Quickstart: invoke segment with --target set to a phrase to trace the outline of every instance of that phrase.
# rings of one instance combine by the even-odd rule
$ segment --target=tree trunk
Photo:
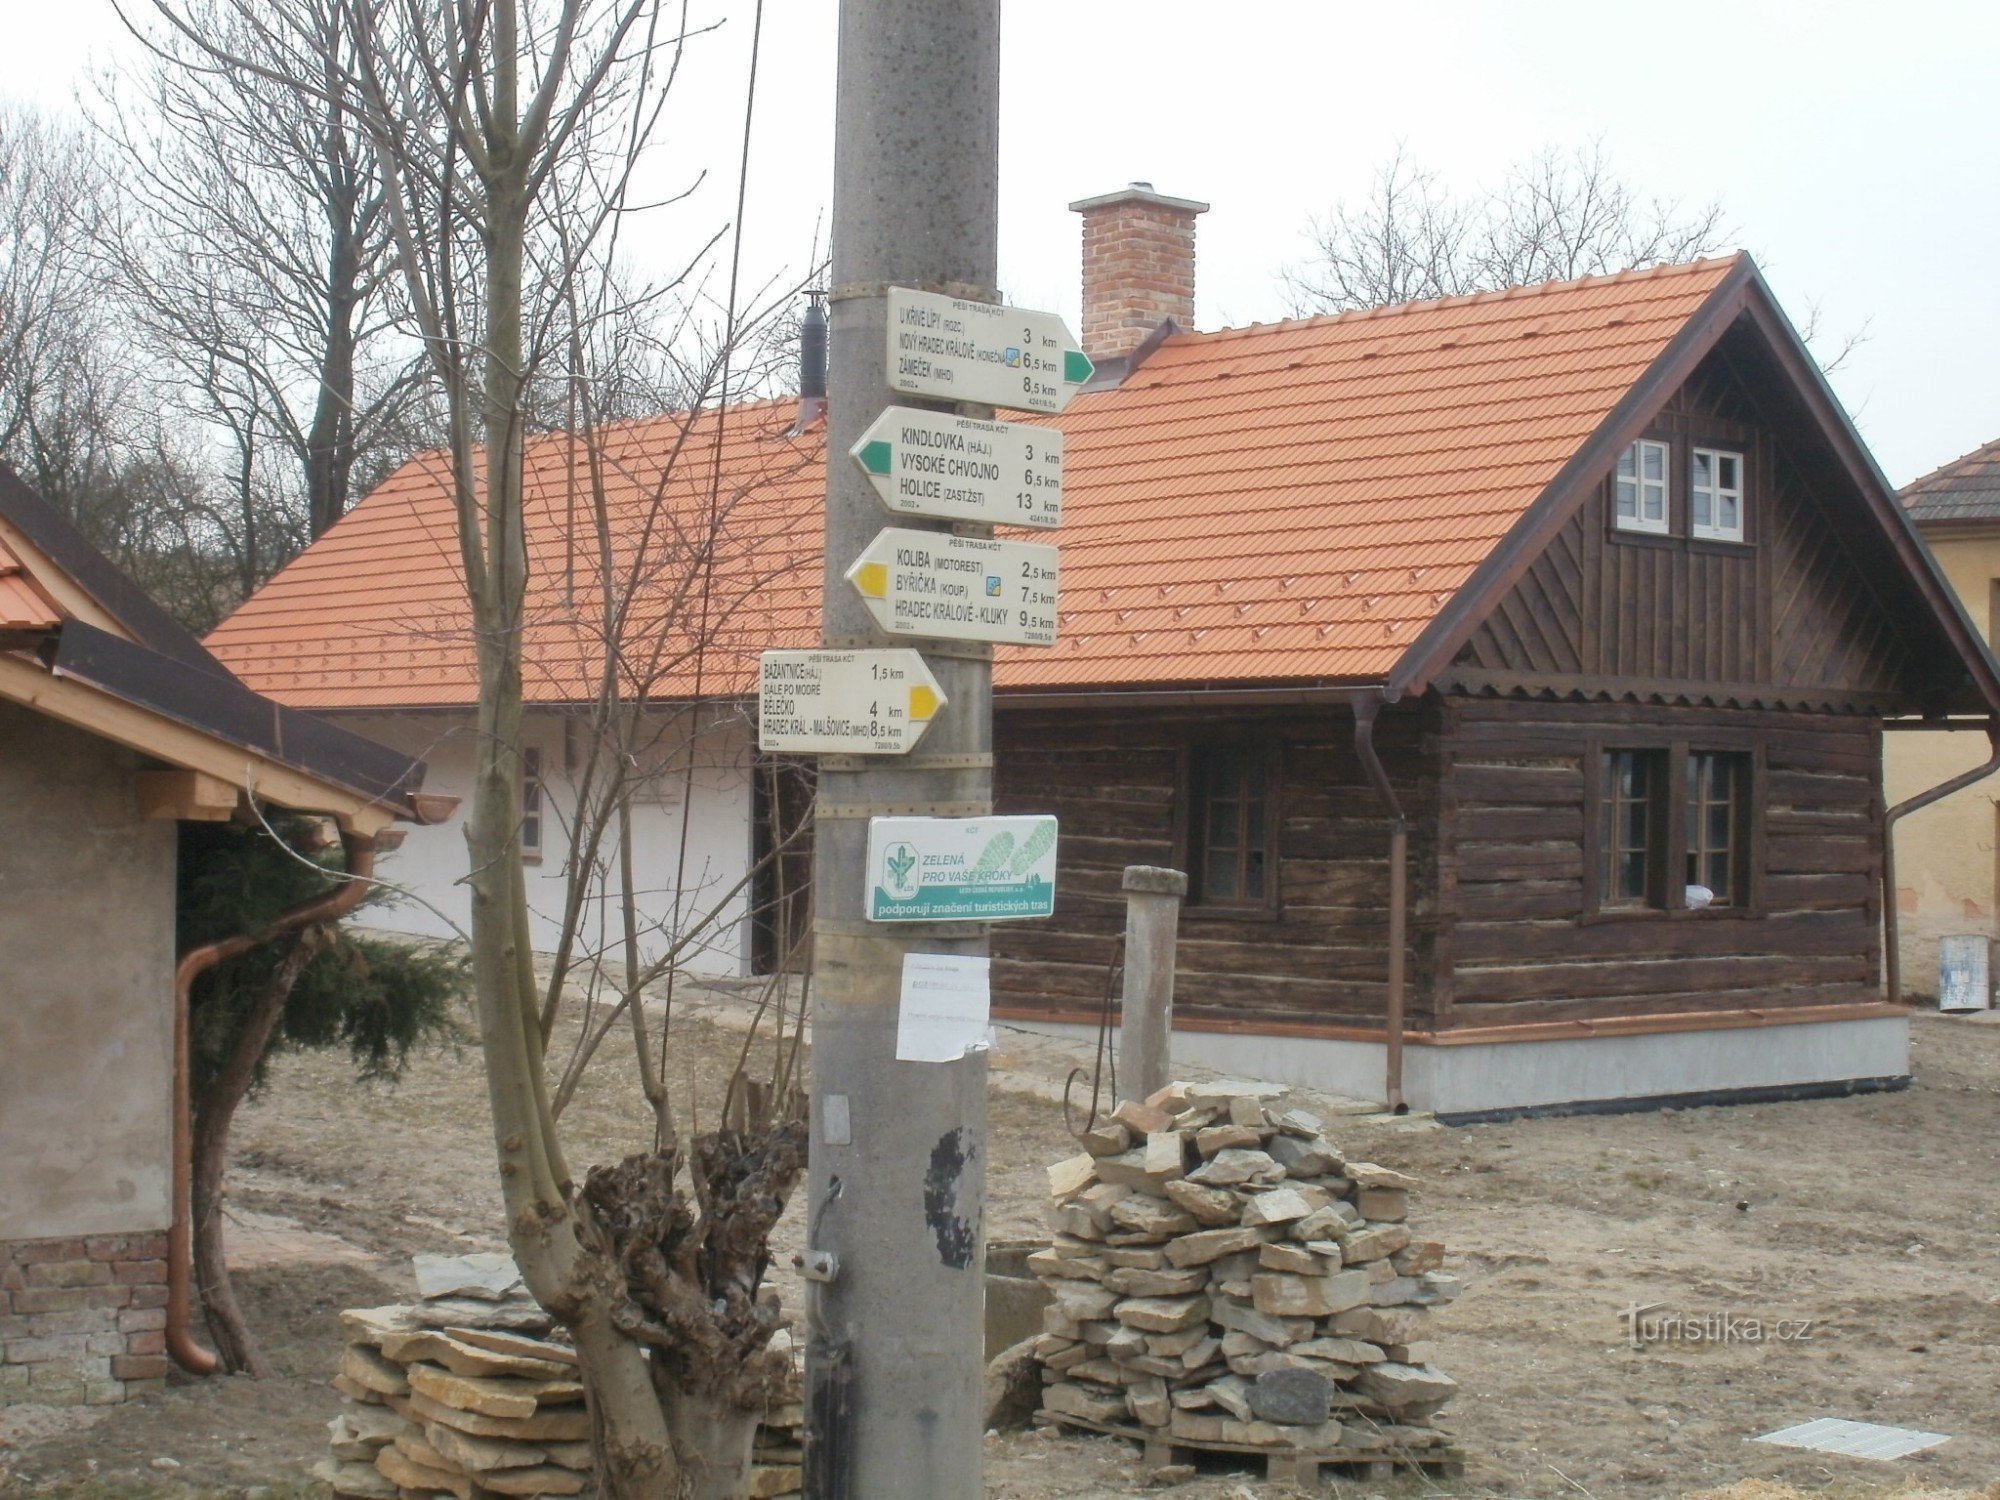
[[[293,937],[248,1016],[230,1057],[195,1099],[190,1187],[195,1281],[222,1370],[263,1379],[278,1373],[258,1346],[235,1299],[226,1259],[223,1206],[229,1132],[236,1110],[245,1097],[298,978],[326,944],[325,929],[311,926]]]
[[[617,1259],[571,1203],[572,1187],[549,1102],[519,835],[522,622],[526,579],[522,465],[525,371],[522,307],[530,158],[536,144],[518,136],[518,6],[503,0],[492,9],[492,102],[485,149],[485,343],[482,375],[465,394],[481,396],[484,496],[461,491],[461,536],[480,678],[476,763],[466,830],[470,856],[471,959],[510,1246],[528,1289],[573,1334],[587,1390],[598,1454],[598,1487],[603,1500],[660,1500],[677,1495],[682,1478],[664,1413],[654,1393],[647,1351],[615,1318],[631,1311]]]
[[[682,1467],[684,1500],[738,1500],[747,1493],[746,1482],[760,1413],[702,1392],[670,1385],[660,1393]]]

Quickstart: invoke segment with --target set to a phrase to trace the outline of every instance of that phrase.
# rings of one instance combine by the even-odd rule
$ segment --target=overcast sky
[[[1868,327],[1868,340],[1832,380],[1891,481],[1900,484],[2000,433],[2000,88],[2000,4],[1923,0],[1888,4],[1685,0],[1664,8],[1607,0],[1373,4],[1263,0],[1230,6],[1163,0],[1005,0],[1000,274],[1009,300],[1078,317],[1078,225],[1065,204],[1143,178],[1165,193],[1212,203],[1199,228],[1198,324],[1207,330],[1282,317],[1279,271],[1306,253],[1309,219],[1365,189],[1397,142],[1451,184],[1472,188],[1549,144],[1566,149],[1598,137],[1619,174],[1648,194],[1722,206],[1736,242],[1754,253],[1797,323],[1814,300],[1834,334]],[[766,0],[745,236],[745,268],[755,280],[807,265],[830,192],[835,0]],[[692,54],[682,101],[653,150],[653,187],[677,186],[705,166],[710,175],[691,201],[652,214],[628,242],[664,268],[676,247],[707,237],[733,205],[752,6],[702,0],[725,24]],[[62,108],[90,65],[116,59],[126,47],[108,0],[37,6],[14,0],[0,57],[0,93]]]

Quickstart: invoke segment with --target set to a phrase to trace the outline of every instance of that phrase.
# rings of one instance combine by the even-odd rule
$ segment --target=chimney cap
[[[1082,212],[1128,202],[1140,203],[1180,210],[1195,216],[1209,211],[1211,205],[1205,202],[1168,196],[1156,192],[1150,182],[1133,181],[1124,188],[1109,193],[1073,201],[1068,206],[1072,212]]]

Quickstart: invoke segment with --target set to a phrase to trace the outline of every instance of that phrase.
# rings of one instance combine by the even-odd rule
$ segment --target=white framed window
[[[524,746],[521,750],[522,783],[521,788],[520,842],[523,859],[538,860],[543,852],[543,830],[545,791],[543,781],[542,755],[538,747]]]
[[[1696,447],[1690,454],[1690,531],[1692,537],[1741,542],[1744,536],[1743,456],[1738,453]]]
[[[1665,535],[1670,531],[1670,447],[1665,441],[1639,440],[1628,447],[1618,458],[1613,484],[1614,521],[1617,528]]]

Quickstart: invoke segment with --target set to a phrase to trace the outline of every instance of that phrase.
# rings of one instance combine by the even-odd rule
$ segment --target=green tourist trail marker
[[[894,634],[1001,643],[1054,646],[1057,626],[1058,549],[1044,544],[984,539],[894,527],[882,529],[845,575],[882,629]]]
[[[1053,914],[1058,819],[1051,815],[966,818],[876,817],[870,820],[867,854],[866,917],[875,922],[950,921],[989,921],[1047,917]]]
[[[888,288],[888,384],[895,393],[1059,414],[1090,377],[1094,367],[1059,315],[975,302],[899,287]]]
[[[818,753],[903,754],[912,749],[948,700],[918,651],[907,647],[845,651],[817,650],[766,651],[761,656],[759,686],[759,749],[768,753]]]
[[[888,509],[896,513],[954,520],[1053,528],[1061,523],[1063,434],[1056,428],[981,420],[893,405],[884,411],[849,452]]]

